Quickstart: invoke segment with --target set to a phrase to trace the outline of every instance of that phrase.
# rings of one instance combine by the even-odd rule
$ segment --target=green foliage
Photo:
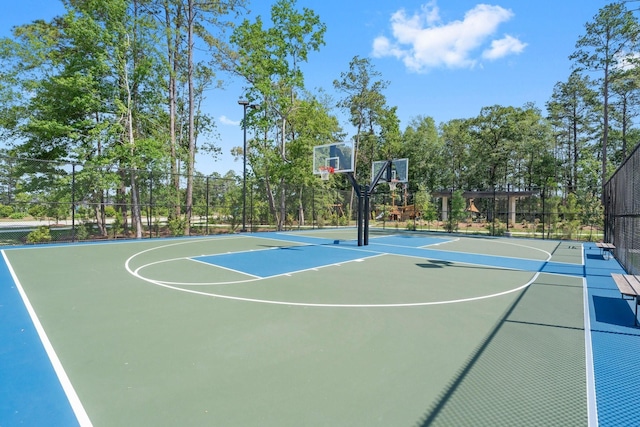
[[[601,227],[603,226],[604,218],[604,208],[600,198],[592,194],[588,194],[583,200],[582,217],[582,223],[589,226],[589,232],[588,241],[594,241],[593,232],[594,228]]]
[[[580,219],[582,215],[582,211],[581,207],[578,203],[578,199],[574,193],[569,194],[564,203],[559,208],[562,215],[562,237],[565,239],[574,239],[581,225]]]
[[[105,216],[108,218],[112,218],[116,217],[116,211],[114,207],[110,205],[109,205],[104,208]]]
[[[34,230],[27,235],[26,242],[29,243],[45,243],[51,241],[51,236],[49,228],[45,226],[41,226]]]
[[[440,138],[434,119],[430,117],[424,117],[420,116],[411,120],[402,137],[402,153],[400,157],[410,159],[409,178],[409,182],[413,191],[419,187],[418,193],[444,188],[449,182],[442,182],[443,170],[447,170],[444,164],[445,160],[444,156],[442,155],[444,138]],[[421,183],[417,187],[412,183]]]
[[[14,209],[12,206],[8,205],[0,205],[0,217],[5,218],[9,217],[10,215],[14,213]]]
[[[75,212],[83,221],[95,217],[94,206],[104,206],[106,195],[115,195],[134,219],[138,217],[136,198],[144,200],[151,190],[158,205],[152,215],[158,225],[161,217],[177,218],[186,203],[194,215],[217,212],[213,221],[229,223],[234,230],[243,218],[237,178],[232,172],[216,191],[206,192],[206,177],[194,173],[192,162],[195,139],[215,156],[219,149],[210,143],[215,122],[197,109],[214,77],[209,61],[229,60],[224,66],[245,78],[247,100],[259,108],[249,109],[245,127],[249,132],[248,151],[237,151],[250,162],[251,223],[294,223],[286,213],[297,204],[296,220],[303,218],[302,209],[313,204],[318,224],[345,224],[351,216],[334,213],[327,207],[336,203],[350,206],[354,197],[340,195],[337,203],[330,191],[351,188],[345,176],[335,176],[326,184],[311,175],[311,147],[351,137],[357,141],[357,181],[368,182],[371,161],[386,158],[410,157],[409,185],[420,220],[435,221],[437,209],[429,194],[444,189],[487,190],[493,188],[543,189],[547,231],[574,238],[585,223],[595,230],[603,225],[602,207],[599,199],[606,162],[620,162],[640,138],[633,122],[638,93],[637,70],[622,65],[635,61],[640,30],[635,16],[620,2],[603,7],[586,27],[586,34],[578,39],[572,59],[577,67],[567,80],[556,85],[545,115],[534,106],[485,106],[476,117],[451,120],[437,127],[432,117],[416,116],[401,133],[396,105],[388,105],[384,92],[389,84],[367,58],[355,56],[333,85],[340,94],[338,105],[347,115],[353,131],[343,130],[332,111],[336,103],[323,94],[305,89],[303,68],[323,45],[326,27],[310,8],[297,8],[296,0],[278,0],[271,6],[270,23],[257,16],[236,26],[230,41],[237,52],[230,53],[223,37],[229,12],[238,11],[245,1],[233,0],[225,2],[199,2],[194,10],[177,1],[159,2],[153,8],[138,7],[131,1],[65,1],[66,13],[50,22],[40,21],[15,28],[12,39],[2,40],[0,50],[0,128],[13,154],[52,161],[71,158],[75,161],[74,200],[82,207]],[[71,170],[54,162],[2,162],[0,185],[12,192],[0,207],[0,218],[23,218],[25,211],[35,218],[68,219],[71,214]],[[147,168],[151,171],[189,172],[189,191],[171,178],[136,176],[126,168]],[[182,40],[191,30],[207,53],[193,68],[188,65],[195,48]],[[114,218],[114,236],[122,232],[122,219],[111,205],[104,208],[107,218]],[[458,217],[453,196],[447,228],[454,232],[463,216]],[[585,71],[600,73],[596,80],[586,76]],[[311,186],[323,195],[309,194]],[[30,167],[29,179],[20,179]],[[174,221],[174,233],[183,224]]]
[[[170,232],[172,236],[183,236],[184,234],[186,223],[186,218],[182,217],[177,218],[173,218],[168,221],[168,227]]]
[[[286,182],[293,185],[309,181],[311,170],[310,165],[311,147],[321,140],[325,143],[334,141],[332,137],[339,129],[337,119],[328,117],[324,106],[312,97],[304,98],[304,76],[301,66],[308,61],[309,54],[320,49],[324,42],[325,25],[311,9],[305,8],[301,11],[295,10],[295,0],[277,0],[271,8],[271,26],[265,27],[260,16],[253,22],[246,20],[236,27],[230,39],[238,52],[238,60],[233,66],[235,72],[244,77],[248,84],[247,101],[260,105],[258,109],[250,111],[245,126],[251,124],[258,130],[257,134],[265,136],[252,143],[248,155],[253,171],[261,175],[267,184],[270,201],[270,207],[278,222],[277,227],[281,230],[286,219],[284,208],[286,195],[281,186]],[[237,221],[236,212],[231,212],[230,221]]]
[[[419,216],[421,221],[426,221],[429,225],[437,219],[437,210],[435,205],[432,201],[431,195],[426,191],[426,185],[422,183],[419,186],[418,192],[414,196],[414,200],[416,212]]]
[[[459,222],[463,219],[465,215],[465,211],[466,203],[461,190],[457,190],[453,192],[451,199],[451,207],[448,219],[445,225],[445,230],[448,232],[452,232],[457,231],[459,226]]]
[[[640,35],[640,26],[634,13],[626,8],[625,2],[614,2],[601,8],[593,19],[585,25],[586,32],[576,41],[576,50],[569,58],[574,61],[574,67],[580,71],[595,72],[599,74],[599,89],[603,106],[602,111],[602,134],[599,143],[601,151],[601,182],[606,182],[609,176],[607,167],[610,157],[608,153],[609,147],[610,116],[612,112],[612,101],[615,94],[615,82],[620,81],[621,75],[631,68],[627,64],[634,64],[636,60],[635,53],[638,47],[638,39]]]
[[[493,222],[485,224],[485,229],[486,229],[494,236],[504,236],[504,235],[506,231],[506,225],[498,219],[496,218]]]
[[[44,219],[46,215],[46,206],[39,204],[35,204],[37,205],[32,205],[28,210],[28,214],[34,218],[39,219]]]
[[[78,240],[87,240],[90,236],[89,226],[84,224],[79,224],[81,225],[76,226],[75,233],[75,238]]]
[[[114,219],[111,225],[112,226],[112,230],[113,236],[114,238],[121,234],[124,230],[123,225],[123,217],[121,212],[116,212],[115,218]]]

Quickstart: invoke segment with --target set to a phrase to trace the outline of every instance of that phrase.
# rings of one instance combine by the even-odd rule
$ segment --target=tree
[[[607,173],[609,125],[611,93],[611,86],[616,77],[616,70],[626,67],[635,62],[634,55],[637,49],[640,31],[637,20],[621,1],[606,6],[600,10],[593,20],[585,25],[586,33],[576,41],[576,50],[569,58],[575,62],[575,70],[596,72],[601,74],[599,80],[603,104],[602,143],[602,155],[601,186],[605,183],[608,177]]]
[[[195,171],[195,160],[197,131],[197,95],[196,80],[198,76],[205,78],[201,83],[204,87],[211,82],[213,74],[209,68],[194,62],[195,42],[195,37],[199,36],[212,51],[212,56],[215,62],[221,57],[221,52],[227,54],[228,47],[218,32],[224,33],[224,29],[232,26],[231,22],[224,19],[228,14],[236,12],[245,5],[245,0],[228,0],[224,1],[208,0],[186,0],[184,13],[187,36],[186,52],[187,64],[186,78],[188,89],[188,107],[187,166],[186,171],[187,177],[185,234],[189,234],[190,221],[193,207],[193,178]],[[182,22],[178,17],[178,23]],[[169,68],[169,73],[173,72]]]
[[[397,136],[393,127],[397,125],[397,118],[394,122],[395,109],[387,108],[386,99],[382,92],[390,85],[388,81],[380,80],[381,74],[374,68],[369,59],[356,56],[349,62],[349,71],[341,73],[340,79],[334,80],[333,86],[345,96],[338,102],[338,107],[348,112],[350,122],[355,128],[355,151],[356,161],[354,174],[357,180],[369,179],[369,171],[366,167],[361,171],[360,165],[368,165],[377,160],[389,160],[389,158],[377,158],[382,154],[379,150],[379,145],[382,141],[377,137],[388,131],[393,139]],[[391,129],[384,129],[385,125],[390,125]]]
[[[312,174],[313,146],[328,144],[336,141],[340,130],[337,118],[329,113],[329,107],[316,98],[307,95],[307,98],[300,100],[299,106],[290,117],[289,124],[288,149],[289,167],[285,170],[287,187],[296,189],[298,212],[298,223],[303,226],[305,222],[304,202],[307,188],[317,185],[317,178]]]
[[[457,231],[459,227],[459,222],[464,218],[465,212],[465,201],[462,190],[456,190],[452,192],[451,201],[451,207],[449,216],[446,224],[445,225],[446,231],[451,232]]]
[[[260,105],[258,109],[250,112],[248,120],[259,132],[261,141],[253,147],[262,150],[263,162],[260,168],[254,167],[254,171],[260,170],[265,180],[267,194],[272,210],[276,215],[278,229],[282,229],[286,215],[285,181],[294,166],[288,154],[288,147],[297,133],[290,130],[293,117],[301,107],[300,97],[304,87],[304,77],[301,67],[302,63],[307,62],[310,52],[319,50],[324,43],[325,24],[321,22],[319,16],[309,8],[303,8],[301,12],[295,9],[296,0],[278,0],[271,8],[272,27],[265,28],[261,17],[257,17],[255,22],[243,21],[234,31],[230,39],[237,50],[237,56],[228,58],[227,68],[247,81],[247,98],[249,102]],[[276,207],[275,191],[279,191],[279,206]]]
[[[590,229],[589,238],[588,236],[589,241],[593,241],[593,231],[594,227],[601,227],[603,223],[604,213],[604,208],[601,202],[600,198],[596,197],[592,195],[588,195],[582,202],[583,205],[582,210],[583,217],[582,220],[583,223],[588,225]]]
[[[486,171],[478,170],[479,175],[487,177],[487,184],[493,188],[500,183],[507,184],[506,180],[509,174],[509,165],[511,160],[518,155],[517,150],[521,137],[519,126],[519,120],[523,111],[514,107],[505,107],[496,105],[482,108],[480,115],[473,120],[471,131],[473,140],[470,151],[471,158],[479,160],[481,164],[478,169],[485,167]]]
[[[577,189],[580,171],[579,167],[581,156],[586,154],[585,149],[588,145],[593,145],[597,135],[595,125],[598,121],[601,105],[598,99],[597,92],[591,89],[593,83],[589,78],[573,71],[567,82],[556,84],[551,99],[546,105],[549,112],[549,119],[554,129],[556,144],[556,155],[564,162],[564,178],[568,193],[575,193]]]
[[[157,116],[153,94],[157,83],[152,65],[154,50],[149,46],[150,34],[148,24],[138,13],[139,1],[112,0],[98,3],[90,0],[74,0],[67,3],[67,13],[49,23],[39,22],[15,29],[16,42],[8,55],[22,60],[21,65],[14,68],[12,74],[17,79],[22,105],[16,105],[14,111],[19,111],[21,121],[16,121],[14,153],[42,159],[72,159],[89,166],[102,166],[119,163],[121,177],[129,181],[136,234],[140,237],[141,229],[139,206],[134,171],[153,150],[154,139],[148,138],[148,118]],[[90,196],[90,201],[96,203],[96,219],[105,234],[103,187]],[[124,198],[126,185],[121,180],[119,189],[123,210],[127,204]]]
[[[633,132],[633,119],[640,114],[638,107],[640,100],[640,88],[638,80],[638,70],[634,67],[629,69],[625,69],[618,71],[617,75],[611,86],[611,91],[615,98],[612,104],[612,121],[619,124],[619,139],[621,143],[619,150],[618,149],[619,156],[615,156],[616,165],[621,164],[638,142],[638,137],[637,132]]]
[[[485,188],[484,178],[486,175],[485,166],[475,165],[470,160],[470,152],[473,141],[472,130],[473,121],[469,119],[455,119],[441,125],[440,129],[442,149],[439,165],[441,166],[440,186],[444,188],[452,188],[481,189]],[[476,167],[482,169],[472,173],[468,173]]]
[[[435,206],[433,202],[430,194],[427,190],[427,186],[423,183],[418,184],[418,190],[415,195],[414,200],[415,208],[415,212],[419,214],[421,220],[426,221],[429,225],[436,220],[437,216],[437,212]]]
[[[402,152],[400,156],[404,158],[408,158],[410,163],[409,174],[409,183],[411,191],[415,191],[423,184],[428,191],[433,191],[441,188],[444,184],[441,179],[442,172],[445,167],[442,161],[442,153],[443,147],[434,120],[430,117],[419,116],[412,119],[402,135]]]

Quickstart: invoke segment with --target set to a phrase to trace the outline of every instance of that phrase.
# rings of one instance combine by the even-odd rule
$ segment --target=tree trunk
[[[168,69],[169,74],[168,79],[168,97],[169,119],[170,146],[171,180],[173,184],[174,196],[174,202],[173,211],[169,216],[173,218],[179,218],[181,212],[180,205],[180,191],[179,166],[176,131],[177,123],[176,117],[177,113],[176,103],[177,97],[177,76],[179,67],[178,60],[178,55],[180,43],[180,35],[181,7],[176,5],[175,29],[171,19],[171,9],[169,4],[165,1],[165,16]]]
[[[194,39],[195,9],[194,0],[188,0],[188,47],[187,51],[188,63],[188,117],[188,148],[187,171],[187,181],[185,211],[185,235],[190,235],[190,224],[192,215],[193,193],[193,180],[195,157],[195,112],[194,89],[194,65],[193,61]]]
[[[301,187],[299,190],[298,207],[298,222],[300,226],[304,226],[305,224],[305,216],[304,205],[303,200],[304,188]]]
[[[277,219],[277,231],[283,231],[286,217],[286,194],[285,183],[284,178],[280,178],[280,213]]]

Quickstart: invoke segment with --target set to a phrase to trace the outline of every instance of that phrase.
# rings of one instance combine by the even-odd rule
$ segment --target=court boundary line
[[[241,234],[233,233],[223,234],[200,236],[202,235],[184,236],[160,237],[136,239],[132,238],[128,239],[100,240],[98,241],[82,241],[70,242],[48,243],[27,244],[19,245],[0,245],[0,251],[49,249],[58,248],[75,248],[81,246],[94,246],[117,245],[136,244],[167,241],[202,240],[223,240],[237,238],[246,238],[251,237],[251,233]]]
[[[498,255],[487,255],[490,256],[517,260],[544,261],[549,262],[553,256],[551,253],[543,249],[525,245],[508,242],[503,242],[497,239],[491,241],[494,242],[509,245],[517,246],[542,252],[547,255],[547,259],[541,260],[530,258],[514,257]],[[436,246],[459,241],[463,238],[457,237],[450,239],[442,239],[446,241],[416,247],[389,243],[385,243],[373,242],[374,245],[396,247],[414,249],[422,249],[429,250],[429,247]],[[444,249],[437,249],[446,252],[457,253],[471,255],[486,255],[477,253],[469,252],[456,251]],[[341,247],[338,245],[326,245],[342,249],[353,249],[355,248]],[[289,240],[273,238],[268,239],[287,242]],[[559,264],[580,265],[580,264],[557,262],[555,262]],[[391,236],[376,236],[375,239],[389,237]],[[291,233],[277,233],[275,234],[292,235]],[[483,265],[481,264],[467,263],[471,265]],[[261,236],[253,236],[251,237],[264,238]],[[374,237],[369,240],[374,241]],[[356,241],[351,239],[348,241]],[[367,249],[359,249],[365,251]],[[369,251],[375,252],[373,249]],[[582,260],[582,264],[584,264],[584,260]],[[318,238],[316,237],[308,237],[311,238]]]
[[[588,427],[598,427],[598,420],[597,399],[595,381],[595,372],[591,330],[589,298],[589,293],[587,279],[585,276],[583,279],[583,309],[584,321],[585,357],[586,391]],[[584,253],[585,248],[582,244],[583,252]]]
[[[187,258],[187,260],[205,265],[209,266],[213,266],[218,268],[247,276],[249,276],[257,280],[265,278],[264,277],[255,275],[250,273],[243,272],[238,270],[216,264],[201,260],[197,259],[194,257]],[[148,264],[137,269],[136,268],[136,272],[145,267],[149,265]],[[205,255],[208,256],[216,256],[214,255]],[[198,256],[201,257],[203,256]]]
[[[544,250],[527,246],[521,245],[514,245],[540,251],[548,255],[547,259],[543,260],[538,260],[531,258],[513,257],[509,256],[497,255],[491,255],[481,254],[470,252],[456,251],[444,249],[438,249],[442,251],[442,252],[455,253],[466,255],[479,255],[510,259],[517,260],[522,260],[546,262],[550,261],[553,255]],[[401,245],[384,243],[377,243],[376,241],[375,245],[395,247],[406,248],[412,248],[414,247]],[[434,246],[444,244],[449,242],[440,243],[433,245],[426,245],[415,248],[418,249],[430,250],[430,246]],[[579,264],[574,264],[568,263],[575,266]],[[562,262],[557,262],[560,264]]]
[[[176,244],[158,246],[134,254],[125,261],[125,267],[132,275],[146,281],[156,284],[161,283],[170,285],[191,286],[210,286],[249,283],[250,282],[291,275],[302,272],[311,271],[331,266],[339,266],[342,264],[350,262],[360,262],[366,259],[384,255],[396,256],[417,259],[424,259],[432,261],[434,259],[427,256],[421,256],[405,254],[395,254],[372,249],[367,249],[360,247],[351,247],[335,245],[321,245],[336,249],[368,253],[373,255],[341,262],[322,265],[305,269],[287,272],[269,276],[257,276],[225,267],[217,264],[199,261],[192,258],[203,256],[212,256],[231,254],[249,253],[259,251],[273,250],[278,248],[255,249],[206,255],[197,255],[193,257],[182,257],[156,261],[140,266],[133,270],[128,267],[130,261],[139,255],[157,249],[162,249]],[[188,260],[201,263],[213,267],[220,268],[250,277],[252,279],[222,282],[175,282],[149,278],[140,274],[139,271],[149,266],[159,264],[165,262],[179,261],[177,260]],[[452,261],[453,263],[462,265],[477,266],[485,268],[513,271],[528,271],[516,268],[497,266],[488,266],[483,264],[459,261]],[[413,249],[424,249],[421,247],[417,247],[387,244],[387,245],[376,243],[377,245]],[[285,240],[255,236],[257,238],[289,243],[289,241]],[[317,245],[301,243],[295,247],[318,246]],[[526,258],[512,258],[510,259],[531,260]],[[533,260],[531,261],[548,262],[548,260]],[[560,273],[552,273],[544,272],[547,274],[554,274],[565,275]],[[454,251],[444,251],[454,253]],[[183,244],[188,242],[180,242]]]
[[[487,299],[505,295],[519,291],[531,285],[543,272],[533,272],[533,277],[527,282],[515,288],[491,294],[452,300],[409,303],[367,304],[340,304],[318,303],[306,303],[286,301],[268,300],[233,296],[182,288],[167,284],[161,281],[144,277],[136,272],[145,266],[138,267],[134,272],[130,267],[129,264],[133,258],[143,253],[156,249],[164,248],[172,245],[165,245],[154,248],[150,248],[132,255],[126,261],[124,267],[131,275],[141,280],[155,285],[182,292],[198,295],[230,300],[278,305],[314,307],[341,308],[391,308],[427,306],[469,302]],[[404,256],[412,258],[424,258],[407,255],[403,255],[391,254],[378,251],[364,250],[356,248],[343,248],[342,249],[353,250],[373,253],[378,254],[365,258],[367,259],[387,255]],[[264,280],[275,277],[289,276],[295,272],[290,272],[264,278]],[[297,272],[312,271],[317,271],[319,267],[308,268]],[[345,262],[340,263],[334,263],[325,265],[324,267],[333,266],[339,266]],[[496,267],[501,269],[517,271],[523,270]],[[363,259],[356,259],[347,262],[359,262]],[[182,282],[181,286],[190,286]],[[247,280],[245,282],[256,281],[254,280]]]
[[[257,276],[228,268],[216,264],[199,261],[192,258],[203,256],[212,256],[261,251],[273,250],[279,248],[252,249],[235,252],[228,252],[206,255],[195,255],[191,257],[182,257],[156,261],[143,265],[133,270],[128,267],[130,260],[144,253],[177,245],[187,244],[191,242],[182,242],[145,249],[130,256],[125,262],[125,267],[130,274],[144,281],[154,284],[159,284],[186,286],[210,286],[240,284],[280,277],[308,271],[316,271],[321,268],[335,266],[350,262],[360,262],[366,259],[382,255],[389,255],[416,259],[437,260],[441,259],[422,255],[396,254],[368,248],[324,244],[318,245],[281,239],[256,235],[242,237],[253,237],[257,239],[270,240],[288,243],[295,243],[294,247],[317,246],[323,246],[335,249],[369,253],[374,255],[338,263],[329,264],[268,276]],[[149,278],[141,275],[139,271],[151,265],[180,260],[188,260],[219,268],[252,277],[251,279],[222,282],[175,282]],[[576,277],[569,274],[529,270],[523,270],[519,268],[499,266],[490,266],[483,264],[461,261],[452,261],[457,264],[512,271],[529,271],[534,274],[539,273],[554,275]],[[549,262],[553,255],[543,249],[522,245],[517,245],[527,248],[540,251],[548,255],[547,260],[540,260],[528,258],[519,258],[496,255],[494,257],[545,263]],[[423,249],[428,251],[429,248],[377,243],[374,245],[414,249]],[[464,255],[484,255],[470,252],[448,251],[443,252],[460,253]],[[557,262],[557,264],[573,266],[580,264]],[[278,235],[287,233],[273,233]]]
[[[230,296],[182,288],[157,282],[152,280],[141,278],[140,279],[159,286],[178,291],[204,296],[237,301],[279,305],[306,307],[337,308],[393,308],[414,307],[452,304],[470,302],[493,298],[510,294],[524,289],[532,284],[543,273],[537,272],[528,282],[516,288],[492,294],[454,300],[439,301],[410,303],[367,304],[341,304],[319,303],[305,303],[270,300]]]
[[[291,276],[295,274],[310,271],[317,271],[323,268],[335,266],[339,267],[341,265],[353,262],[361,262],[366,259],[393,254],[387,254],[378,252],[364,258],[357,258],[349,260],[307,268],[269,276],[257,276],[239,271],[215,264],[197,260],[189,257],[183,257],[157,261],[140,266],[132,271],[128,266],[127,262],[138,254],[135,254],[125,262],[125,268],[129,273],[142,280],[155,284],[161,284],[187,286],[209,286],[228,285],[248,283],[257,281],[286,276]],[[197,262],[210,267],[219,268],[236,273],[252,277],[251,279],[221,282],[175,282],[149,278],[140,274],[139,271],[150,266],[167,262],[179,261],[184,260]],[[237,252],[240,253],[247,253],[245,252]]]
[[[0,250],[2,256],[32,322],[56,375],[80,426],[87,427],[92,427],[92,423],[63,366],[36,313],[9,260],[4,250]]]
[[[529,258],[512,257],[497,255],[487,255],[467,252],[463,252],[447,250],[439,250],[443,252],[456,253],[467,255],[478,255],[515,260],[520,260],[544,263],[551,262],[552,254],[542,249],[532,247],[524,246],[535,250],[539,250],[550,255],[546,260],[541,260]],[[425,256],[421,256],[401,254],[391,254],[386,252],[378,251],[371,249],[361,249],[361,247],[348,247],[344,246],[327,244],[326,246],[344,250],[355,250],[376,253],[415,258],[422,258],[430,260],[440,260],[437,258],[431,258],[425,254]],[[527,271],[514,267],[488,266],[489,265],[470,262],[460,261],[453,261],[453,262],[464,265],[479,266],[487,268],[492,268],[516,271]],[[375,245],[384,246],[393,246],[410,249],[423,249],[426,251],[433,250],[426,247],[417,247],[378,243],[373,244]],[[553,261],[553,264],[571,266],[584,266],[584,259],[582,259],[582,264],[571,263],[558,261]],[[541,273],[556,275],[575,277],[575,275],[561,273],[543,272]],[[268,239],[288,242],[287,240],[270,238]],[[261,236],[251,236],[253,237],[262,238]]]

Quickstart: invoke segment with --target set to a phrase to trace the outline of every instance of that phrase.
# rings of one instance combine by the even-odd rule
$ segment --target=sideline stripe
[[[583,278],[583,293],[584,315],[585,347],[586,377],[586,391],[588,418],[588,427],[597,427],[598,425],[597,403],[595,387],[595,381],[594,366],[592,346],[591,331],[588,287],[586,278]]]
[[[4,250],[2,250],[2,256],[25,306],[46,352],[63,389],[71,406],[79,424],[84,427],[90,427],[92,424],[60,361],[37,316],[13,268],[8,259]]]

